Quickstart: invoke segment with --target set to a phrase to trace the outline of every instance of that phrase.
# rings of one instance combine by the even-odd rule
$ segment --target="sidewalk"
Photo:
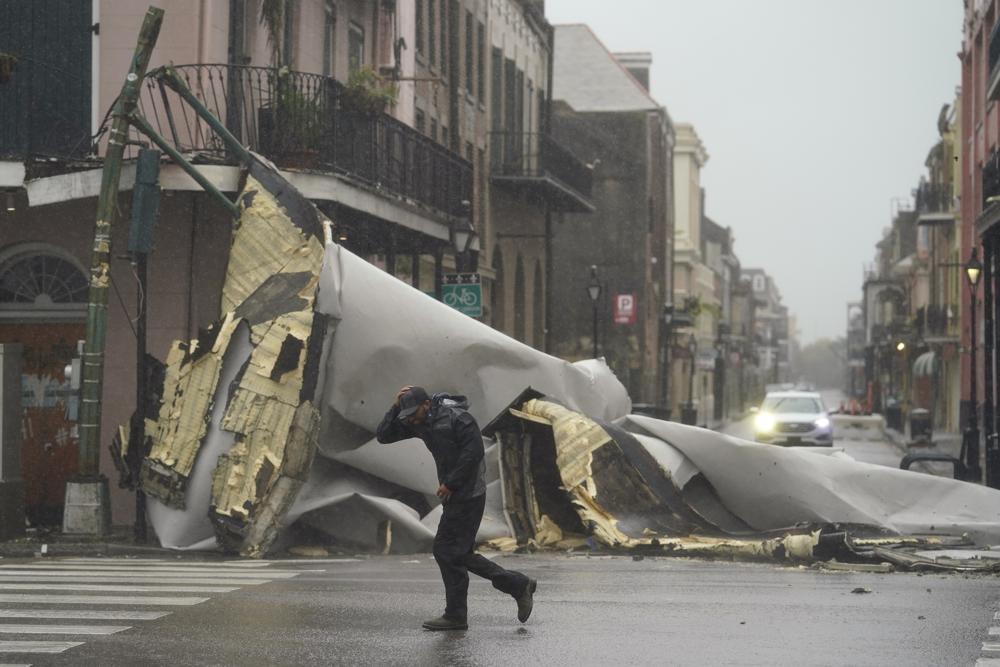
[[[128,556],[144,557],[168,555],[180,558],[180,552],[156,546],[152,541],[147,546],[134,543],[132,526],[119,526],[112,529],[110,535],[99,537],[92,537],[81,535],[64,535],[56,530],[29,529],[29,533],[26,537],[0,542],[0,558],[25,558],[51,556]],[[204,557],[206,553],[198,552],[198,557]]]

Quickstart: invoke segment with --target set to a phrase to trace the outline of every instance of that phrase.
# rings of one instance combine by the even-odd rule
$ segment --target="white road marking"
[[[298,575],[285,576],[281,575],[273,577],[269,574],[248,572],[232,574],[228,573],[214,574],[209,572],[199,571],[190,573],[176,572],[112,571],[66,570],[10,570],[0,569],[0,577],[19,577],[26,576],[30,577],[63,578],[95,578],[106,577],[178,579],[186,582],[192,578],[210,578],[228,582],[259,581],[271,581],[275,579],[288,579]]]
[[[983,642],[982,649],[984,651],[1000,651],[1000,643],[996,642]]]
[[[20,664],[0,663],[0,667],[32,667],[31,663]]]
[[[111,610],[66,610],[44,609],[29,609],[15,608],[13,609],[0,609],[0,618],[29,618],[95,620],[155,620],[169,615],[173,612],[163,611]]]
[[[990,627],[988,630],[988,634],[991,636],[1000,636],[1000,627],[994,626],[995,627]]]
[[[344,557],[346,558],[310,558],[288,559],[276,559],[268,561],[270,563],[304,564],[325,563],[357,562],[361,562],[364,559]]]
[[[0,573],[9,570],[40,570],[63,571],[118,572],[154,572],[161,573],[172,572],[183,573],[187,575],[208,574],[217,575],[236,574],[240,572],[232,569],[208,568],[177,566],[150,566],[142,567],[120,566],[98,566],[62,564],[43,565],[39,564],[26,564],[12,565],[0,565]],[[268,570],[267,572],[245,571],[246,576],[260,577],[265,576],[272,578],[291,578],[307,572],[325,572],[325,570]]]
[[[74,647],[82,645],[84,642],[44,641],[0,641],[0,653],[60,653]]]
[[[132,605],[173,606],[189,606],[199,604],[208,600],[210,598],[196,597],[175,597],[76,595],[28,594],[0,594],[0,602],[15,603],[56,604],[109,604]]]
[[[85,573],[75,573],[69,574],[59,573],[55,576],[51,573],[28,572],[21,575],[14,575],[0,574],[0,582],[14,583],[23,582],[34,582],[51,583],[55,581],[61,583],[116,583],[155,584],[183,584],[216,586],[220,585],[233,586],[258,585],[271,582],[271,579],[258,579],[232,578],[224,576],[206,578],[200,577],[166,577],[155,575],[109,574],[111,575],[96,574],[89,576]]]
[[[148,564],[153,565],[189,565],[196,566],[229,567],[236,569],[243,569],[268,568],[273,561],[187,561],[179,559],[170,560],[166,559],[126,558],[81,558],[64,558],[49,560],[53,563],[81,563],[98,565],[102,564],[121,565],[119,564],[138,565]]]
[[[73,625],[54,625],[38,624],[34,625],[22,624],[0,624],[0,633],[15,634],[63,634],[86,635],[110,635],[130,629],[132,626]]]
[[[114,592],[161,593],[179,592],[184,593],[226,593],[236,591],[239,587],[199,586],[175,585],[132,585],[110,584],[81,584],[60,582],[58,583],[0,583],[0,591],[7,590],[41,590],[95,592],[109,591]]]
[[[996,667],[1000,666],[1000,659],[996,658],[979,658],[975,664],[975,667]]]

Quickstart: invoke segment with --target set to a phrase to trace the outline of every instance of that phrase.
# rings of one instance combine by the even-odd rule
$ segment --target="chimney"
[[[649,72],[652,62],[652,54],[649,52],[620,52],[613,54],[620,64],[626,68],[629,72],[642,86],[648,92],[649,90]]]

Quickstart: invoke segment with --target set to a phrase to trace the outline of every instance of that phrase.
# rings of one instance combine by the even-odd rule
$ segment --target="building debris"
[[[635,554],[822,563],[821,567],[885,571],[885,567],[993,571],[1000,558],[959,559],[951,553],[925,553],[1000,541],[1000,497],[996,490],[923,475],[918,489],[911,473],[799,449],[771,447],[629,413],[630,403],[625,389],[601,360],[570,363],[536,351],[426,296],[329,240],[327,219],[263,160],[251,165],[239,202],[241,215],[234,231],[219,320],[191,342],[175,342],[167,359],[158,418],[148,425],[152,447],[143,464],[139,483],[151,498],[149,516],[163,545],[185,549],[218,547],[257,558],[275,547],[293,524],[320,546],[391,554],[429,550],[440,515],[433,465],[419,440],[383,445],[373,442],[373,431],[398,387],[412,382],[467,395],[487,439],[487,508],[478,540],[503,550],[625,549]]]

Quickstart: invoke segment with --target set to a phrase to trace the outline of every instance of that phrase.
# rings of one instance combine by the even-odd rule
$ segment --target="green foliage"
[[[276,67],[281,66],[281,46],[284,24],[285,9],[287,0],[261,0],[259,22],[264,27],[267,34],[267,43],[271,50],[272,65]]]
[[[343,110],[372,114],[384,112],[387,107],[395,105],[398,97],[398,87],[395,82],[386,80],[379,76],[371,66],[364,66],[351,73],[343,93],[341,103]]]
[[[324,128],[325,115],[320,90],[305,92],[287,68],[283,67],[275,72],[275,95],[270,105],[274,115],[275,129],[285,140],[285,148],[295,150],[314,149],[321,140]]]
[[[14,69],[15,69],[18,59],[15,55],[8,53],[0,52],[0,83],[6,83],[10,78]]]

